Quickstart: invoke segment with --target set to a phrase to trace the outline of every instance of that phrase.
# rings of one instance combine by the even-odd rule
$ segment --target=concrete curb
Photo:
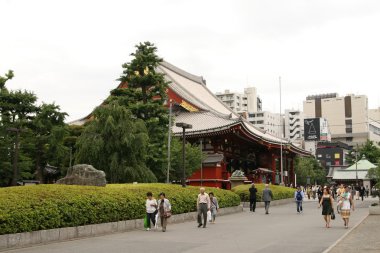
[[[333,248],[343,240],[354,230],[370,215],[368,214],[363,218],[356,224],[344,234],[334,243],[324,251],[321,253],[326,253],[330,252]]]
[[[114,233],[120,233],[143,228],[144,224],[143,219],[137,219],[135,220],[130,220],[106,223],[86,225],[82,226],[61,228],[20,233],[0,235],[0,251],[2,251],[19,248],[44,244],[55,242],[60,242],[70,240],[103,235]],[[191,212],[189,213],[177,214],[168,219],[168,224],[182,223],[188,221],[195,221],[197,218],[197,212]],[[218,216],[226,215],[244,211],[242,205],[238,206],[219,209]]]
[[[295,202],[294,198],[289,198],[287,199],[275,200],[270,202],[270,204],[271,206],[275,206],[287,204]],[[250,203],[248,202],[244,202],[240,203],[242,204],[244,208],[249,208]],[[256,202],[256,207],[264,207],[264,202]]]

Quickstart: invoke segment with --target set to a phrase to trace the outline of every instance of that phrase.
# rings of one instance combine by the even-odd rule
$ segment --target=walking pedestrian
[[[198,196],[197,200],[198,224],[198,228],[199,228],[203,225],[203,228],[206,228],[207,220],[207,211],[210,211],[210,206],[211,206],[209,194],[205,193],[205,188],[201,187],[203,188],[200,188],[200,193]],[[202,214],[203,216],[203,224],[202,222]]]
[[[318,198],[318,202],[320,202],[323,194],[323,191],[322,186],[320,186],[317,191]]]
[[[269,186],[270,185],[266,184],[262,194],[262,201],[264,201],[265,205],[265,214],[269,214],[269,209],[270,203],[273,198],[273,194],[271,190],[270,191]]]
[[[366,194],[366,198],[370,197],[369,196],[369,188],[367,184],[365,190]]]
[[[302,213],[303,211],[302,203],[304,198],[304,194],[300,187],[298,186],[294,196],[297,206],[297,213]]]
[[[250,211],[255,212],[257,196],[257,189],[254,184],[253,182],[250,189],[249,187],[250,197]]]
[[[161,222],[162,232],[166,232],[167,222],[167,220],[170,216],[171,218],[171,205],[169,200],[167,199],[166,198],[165,193],[161,192],[163,193],[160,193],[160,198],[158,201],[158,213],[161,220]]]
[[[351,208],[353,212],[354,210],[354,204],[352,198],[353,195],[351,193],[348,187],[346,185],[345,191],[341,196],[342,205],[341,208],[341,216],[344,222],[344,225],[347,230],[348,226],[350,214]]]
[[[307,191],[306,189],[308,198],[310,201],[311,191],[312,191],[310,186],[307,186]]]
[[[334,201],[330,193],[330,189],[327,187],[323,189],[323,194],[320,202],[319,203],[319,209],[322,205],[322,214],[326,223],[326,228],[330,228],[331,215],[333,215],[333,201]]]
[[[146,230],[149,231],[151,228],[151,221],[153,224],[154,227],[156,222],[155,217],[157,213],[157,203],[156,199],[153,198],[153,196],[152,192],[148,192],[147,195],[146,203],[146,207],[147,223],[148,221]]]
[[[359,190],[360,196],[362,201],[364,201],[364,198],[366,190],[365,189],[363,185],[362,185]]]
[[[210,192],[209,194],[211,206],[211,212],[212,218],[211,223],[215,223],[216,216],[219,209],[218,201],[216,197],[215,197],[213,192]]]

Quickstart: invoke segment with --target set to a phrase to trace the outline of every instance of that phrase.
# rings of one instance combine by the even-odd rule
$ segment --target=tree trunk
[[[16,186],[17,184],[18,176],[19,174],[18,169],[18,165],[19,147],[19,141],[20,129],[18,129],[14,132],[16,132],[16,137],[14,153],[13,162],[13,176],[11,184],[11,186]]]

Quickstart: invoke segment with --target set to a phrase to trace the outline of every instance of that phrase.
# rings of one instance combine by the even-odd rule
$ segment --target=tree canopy
[[[295,170],[297,175],[297,184],[305,185],[309,182],[307,182],[307,178],[310,178],[310,184],[315,184],[313,183],[322,184],[326,182],[326,173],[325,169],[321,166],[318,160],[317,160],[313,157],[297,157],[296,162]]]
[[[132,114],[126,107],[122,106],[115,102],[97,107],[93,113],[93,119],[85,127],[81,135],[77,141],[76,163],[83,163],[92,164],[95,168],[105,171],[108,183],[135,182],[133,181],[144,182],[155,182],[156,178],[150,169],[146,167],[145,163],[148,150],[147,148],[149,140],[148,133],[144,121],[140,119],[135,119]]]
[[[37,97],[33,92],[17,90],[8,90],[5,85],[7,81],[13,78],[13,71],[9,71],[5,77],[0,77],[0,84],[1,88],[0,93],[0,186],[15,185],[19,180],[35,178],[43,182],[45,178],[41,170],[42,167],[49,164],[59,167],[64,166],[62,162],[65,155],[65,148],[62,142],[66,132],[66,126],[64,120],[67,114],[60,111],[59,106],[52,104],[37,105]]]

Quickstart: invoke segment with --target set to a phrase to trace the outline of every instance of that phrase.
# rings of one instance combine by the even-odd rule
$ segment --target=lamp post
[[[186,180],[185,163],[185,133],[186,129],[191,129],[193,125],[181,122],[180,122],[175,124],[177,125],[175,126],[182,128],[183,132],[182,130],[182,164],[183,171],[182,186],[185,187],[186,187]]]

